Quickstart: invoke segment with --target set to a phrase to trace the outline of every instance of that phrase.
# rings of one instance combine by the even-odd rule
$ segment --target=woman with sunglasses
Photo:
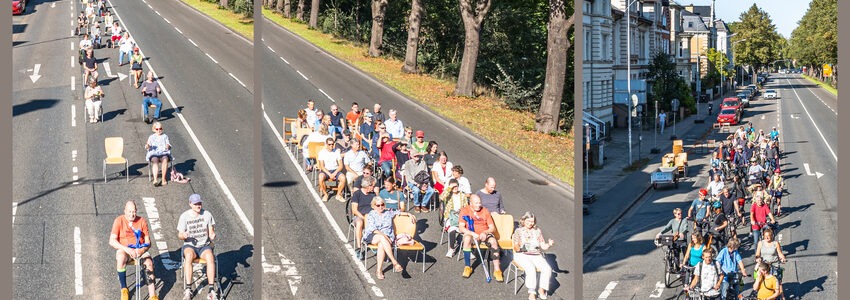
[[[168,162],[172,159],[171,154],[171,145],[168,136],[163,133],[163,128],[161,122],[154,122],[152,126],[153,134],[149,136],[145,148],[147,151],[146,156],[146,160],[150,162],[152,166],[153,182],[153,186],[167,185],[166,177]],[[162,181],[158,182],[158,169],[161,164],[161,169]]]
[[[366,226],[364,230],[364,235],[363,242],[370,244],[377,245],[377,260],[376,277],[379,279],[384,279],[383,270],[383,264],[385,257],[390,259],[393,265],[393,272],[402,272],[403,268],[398,262],[393,254],[393,243],[395,240],[395,234],[393,230],[393,218],[398,215],[409,216],[412,222],[416,224],[416,218],[412,214],[395,210],[389,211],[385,209],[385,201],[380,197],[374,197],[371,202],[372,210],[366,215]]]
[[[141,77],[142,73],[142,63],[143,57],[140,53],[139,47],[135,47],[131,56],[130,57],[131,69],[133,77],[132,84],[133,87],[139,89],[139,81]]]

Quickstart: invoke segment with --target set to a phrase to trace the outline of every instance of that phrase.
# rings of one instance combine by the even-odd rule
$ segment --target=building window
[[[600,58],[600,59],[605,60],[610,60],[609,39],[609,35],[603,33],[600,43],[602,47]]]
[[[592,2],[588,1],[584,1],[583,12],[583,13],[588,15],[596,13],[597,12],[592,9]]]
[[[592,46],[592,41],[591,32],[585,28],[584,33],[585,40],[584,45],[584,56],[585,60],[592,60],[593,58],[592,49],[591,44]]]

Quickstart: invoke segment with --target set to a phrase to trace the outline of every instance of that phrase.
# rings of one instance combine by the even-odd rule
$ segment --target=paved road
[[[837,219],[836,160],[829,149],[836,150],[836,97],[826,92],[798,76],[774,74],[766,88],[778,88],[781,100],[755,100],[745,113],[745,120],[753,122],[756,128],[764,128],[767,133],[773,125],[780,130],[783,150],[786,154],[782,167],[787,181],[788,193],[783,199],[784,214],[780,219],[780,239],[789,261],[785,266],[784,287],[789,298],[836,299],[837,256],[836,229]],[[658,284],[663,280],[662,250],[651,244],[654,236],[671,216],[671,210],[676,207],[686,209],[689,202],[695,198],[697,188],[705,186],[707,157],[703,155],[691,155],[690,172],[698,171],[699,175],[677,189],[651,191],[601,238],[594,248],[589,250],[584,258],[584,299],[620,299],[673,298],[682,288],[678,281],[671,289]],[[748,236],[748,230],[742,228],[738,231],[744,242],[743,257],[748,270],[752,270],[754,249],[750,248],[751,240]],[[750,289],[752,280],[747,278],[745,288]],[[710,136],[718,138],[725,136],[716,133]]]
[[[163,98],[163,125],[174,147],[175,168],[193,179],[189,184],[170,183],[167,187],[153,188],[146,179],[148,172],[142,148],[151,128],[141,121],[141,98],[125,77],[130,66],[118,67],[117,49],[96,49],[104,93],[104,123],[86,124],[79,67],[75,63],[79,38],[70,35],[80,5],[75,1],[30,1],[28,13],[15,19],[14,52],[14,159],[15,177],[13,199],[15,298],[31,298],[45,293],[91,299],[117,298],[119,290],[115,277],[114,251],[106,244],[112,222],[121,212],[125,200],[136,200],[140,215],[147,218],[154,234],[156,273],[161,280],[158,293],[166,298],[179,297],[181,285],[175,268],[179,261],[176,225],[178,216],[188,208],[187,197],[193,193],[203,194],[206,208],[215,215],[219,239],[216,251],[226,286],[232,287],[228,296],[238,299],[250,298],[253,282],[249,269],[253,255],[251,218],[252,202],[250,111],[243,108],[252,102],[251,92],[239,82],[251,85],[250,44],[224,32],[211,21],[178,2],[158,0],[140,1],[112,0],[109,4],[139,44],[148,61],[144,68],[155,70],[167,92]],[[124,156],[130,160],[130,183],[120,176],[118,166],[108,166],[108,183],[103,183],[100,164],[104,156],[103,139],[112,136],[124,137]],[[248,50],[242,56],[229,54],[236,45]],[[30,78],[37,63],[41,77],[34,84]]]
[[[333,102],[346,112],[354,101],[370,109],[376,101],[382,102],[385,113],[391,108],[399,109],[399,118],[408,126],[426,131],[426,139],[437,139],[454,164],[461,164],[474,189],[480,189],[486,176],[494,176],[509,212],[518,218],[526,209],[536,213],[545,235],[557,240],[550,257],[560,271],[553,280],[556,297],[570,297],[574,278],[572,273],[574,232],[568,229],[564,220],[574,216],[573,190],[562,183],[556,183],[455,124],[439,118],[429,110],[413,102],[276,25],[266,23],[263,32],[266,56],[263,65],[264,78],[263,103],[267,122],[263,137],[265,171],[263,199],[264,211],[264,232],[282,234],[264,234],[263,239],[268,270],[263,280],[265,295],[279,295],[279,291],[289,289],[297,297],[350,297],[354,298],[377,297],[398,298],[409,296],[409,291],[421,291],[429,296],[479,296],[483,293],[502,298],[512,294],[511,289],[491,283],[489,288],[481,289],[483,272],[479,266],[472,279],[464,280],[460,277],[464,264],[444,258],[445,246],[435,246],[440,237],[435,213],[419,214],[419,229],[427,247],[426,272],[422,274],[420,265],[405,263],[411,279],[402,279],[396,274],[388,273],[386,280],[375,283],[373,266],[367,272],[354,263],[353,257],[344,244],[347,227],[343,214],[345,206],[335,201],[321,204],[313,188],[307,186],[305,177],[274,134],[280,134],[283,117],[294,117],[298,109],[305,107],[307,99],[315,99],[318,108],[327,110]],[[328,287],[327,280],[332,280],[336,285]]]

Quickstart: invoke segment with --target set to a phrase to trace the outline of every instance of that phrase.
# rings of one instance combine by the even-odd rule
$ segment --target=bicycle
[[[664,283],[667,288],[671,287],[674,280],[674,275],[681,272],[679,254],[674,247],[681,247],[680,242],[684,242],[675,238],[675,235],[663,235],[654,241],[657,247],[665,246],[665,253],[661,260],[665,263]]]
[[[693,278],[693,274],[695,267],[691,266],[683,266],[680,271],[680,275],[683,280],[683,284],[682,289],[679,293],[676,298],[678,300],[690,299],[695,300],[701,300],[702,298],[701,293],[689,290],[689,286]]]

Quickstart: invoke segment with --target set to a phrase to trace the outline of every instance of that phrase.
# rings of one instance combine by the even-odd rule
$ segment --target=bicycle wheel
[[[678,300],[689,300],[689,296],[687,292],[683,290],[681,291],[680,291],[676,298]]]
[[[665,272],[664,283],[666,288],[670,288],[672,284],[675,275],[674,272],[675,268],[674,265],[675,261],[670,250],[667,250],[667,254],[665,258]]]

